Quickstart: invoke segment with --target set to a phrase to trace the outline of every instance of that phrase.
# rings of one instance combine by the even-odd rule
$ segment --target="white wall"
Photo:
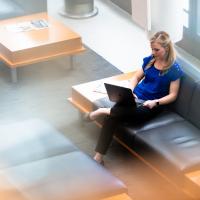
[[[150,30],[151,30],[151,21],[150,4],[150,0],[132,0],[132,17],[135,23],[139,25],[142,28],[147,31]]]
[[[134,21],[138,24],[151,35],[158,31],[162,30],[168,32],[174,42],[181,40],[182,36],[183,28],[183,10],[181,0],[164,0],[166,1],[158,0],[132,0],[132,17]]]

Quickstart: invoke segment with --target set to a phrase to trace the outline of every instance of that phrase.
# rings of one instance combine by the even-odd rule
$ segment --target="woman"
[[[94,157],[95,160],[103,165],[103,155],[105,155],[112,140],[113,135],[119,123],[126,122],[143,122],[146,120],[150,119],[162,111],[165,106],[166,105],[173,102],[177,97],[179,89],[180,83],[180,79],[183,73],[179,65],[176,61],[175,51],[172,43],[168,34],[168,33],[161,31],[155,34],[150,40],[150,43],[152,51],[152,55],[144,58],[142,68],[136,71],[131,81],[131,87],[133,90],[133,95],[138,99],[144,103],[136,106],[126,105],[124,102],[122,106],[117,104],[111,108],[100,108],[95,111],[88,113],[85,117],[89,120],[95,120],[98,116],[102,115],[106,115],[98,142],[96,148],[96,153]]]

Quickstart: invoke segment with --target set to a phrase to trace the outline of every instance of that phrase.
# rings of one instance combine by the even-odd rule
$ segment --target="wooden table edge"
[[[133,200],[127,195],[129,194],[123,193],[121,194],[120,194],[106,198],[100,199],[103,200]]]
[[[81,53],[85,51],[86,49],[87,48],[83,47],[82,48],[71,51],[64,52],[56,54],[55,54],[48,56],[41,57],[33,59],[31,59],[21,62],[12,62],[6,58],[0,53],[0,59],[7,65],[9,66],[7,67],[14,68],[20,67],[22,66],[36,63],[44,61],[48,61],[52,59],[54,59],[58,57],[70,55],[73,55]]]
[[[73,101],[72,97],[71,97],[67,99],[72,105],[80,111],[84,113],[90,112],[78,103],[74,101]]]

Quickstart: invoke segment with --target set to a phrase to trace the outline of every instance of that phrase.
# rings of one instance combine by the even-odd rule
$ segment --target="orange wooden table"
[[[96,89],[97,89],[99,85],[101,85],[105,82],[119,81],[117,82],[120,83],[120,81],[129,80],[131,79],[134,73],[135,72],[129,72],[123,74],[117,75],[110,77],[98,80],[85,83],[73,86],[72,87],[72,96],[68,99],[80,112],[84,113],[93,111],[94,108],[93,103],[98,100],[102,98],[107,96],[107,94],[105,93],[97,92]]]
[[[62,56],[70,55],[70,64],[73,65],[72,56],[85,50],[82,43],[81,37],[76,33],[58,21],[47,15],[47,13],[40,13],[26,16],[18,17],[6,20],[0,20],[0,58],[11,69],[11,73],[12,81],[15,82],[17,81],[17,75],[16,68],[26,65],[51,59]],[[19,31],[12,30],[11,27],[17,25],[35,20],[39,20],[41,19],[47,21],[48,27],[45,28]]]

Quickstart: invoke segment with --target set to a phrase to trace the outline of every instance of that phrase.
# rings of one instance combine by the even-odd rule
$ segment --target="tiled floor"
[[[143,57],[150,54],[150,50],[148,40],[144,31],[134,24],[132,20],[130,15],[112,3],[108,0],[96,0],[95,5],[99,11],[97,16],[86,19],[72,19],[61,16],[59,13],[63,6],[63,1],[56,1],[56,5],[54,0],[48,0],[48,10],[49,14],[60,20],[69,27],[70,27],[81,35],[84,43],[85,44],[107,60],[108,61],[119,69],[124,72],[132,71],[141,65]]]

